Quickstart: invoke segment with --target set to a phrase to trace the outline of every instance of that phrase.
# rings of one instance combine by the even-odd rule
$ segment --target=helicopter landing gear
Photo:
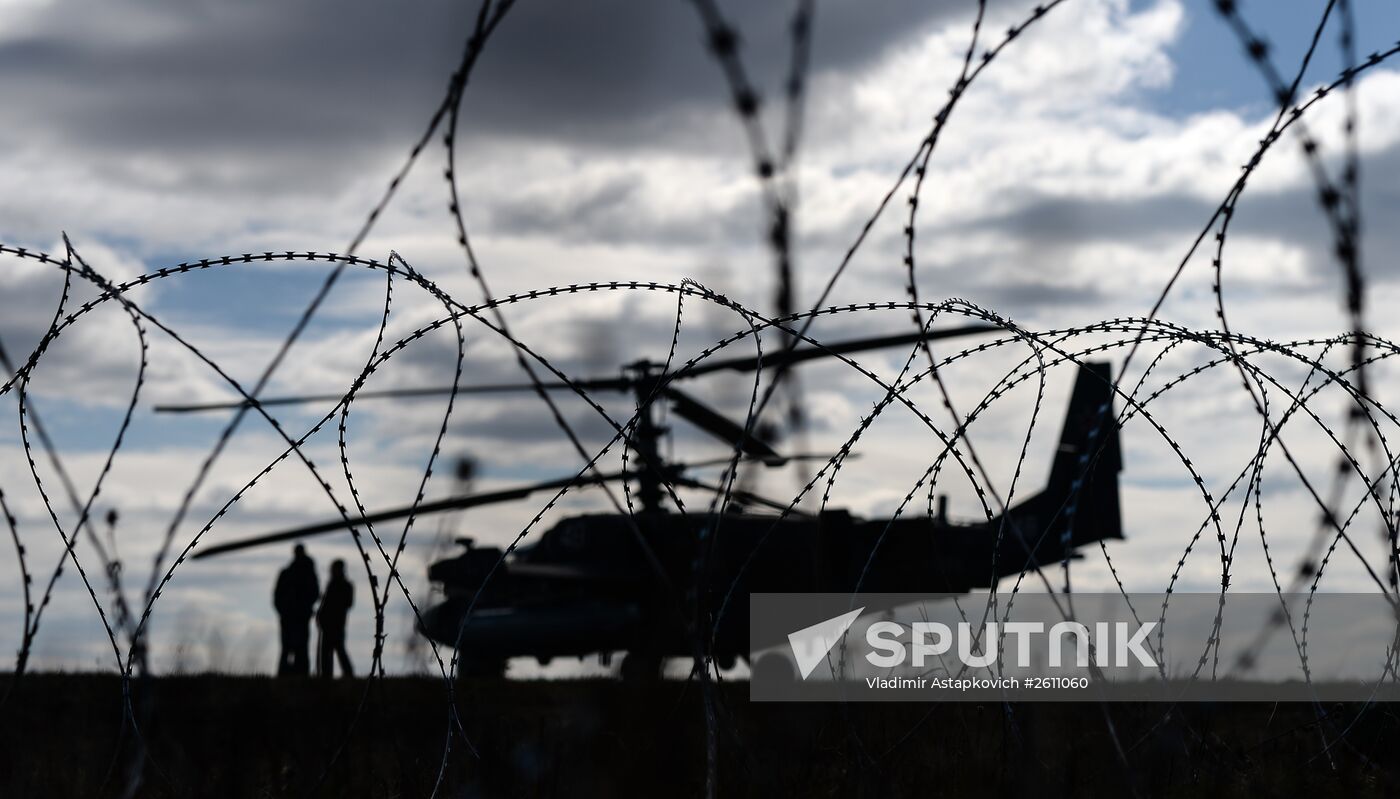
[[[661,679],[664,660],[659,654],[640,650],[627,652],[623,657],[620,668],[620,674],[622,681],[630,683],[643,683],[656,682]]]
[[[737,663],[736,655],[729,653],[717,653],[707,660],[695,659],[688,679],[697,679],[705,669],[705,664],[708,663],[710,670],[722,672],[732,669]]]

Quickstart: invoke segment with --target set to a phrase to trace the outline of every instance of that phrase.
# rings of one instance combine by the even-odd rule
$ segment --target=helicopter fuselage
[[[962,526],[937,518],[862,520],[843,512],[784,518],[760,515],[602,514],[566,518],[536,542],[505,557],[499,548],[470,546],[459,556],[432,564],[428,576],[443,587],[446,600],[425,612],[419,631],[435,641],[461,650],[462,657],[493,662],[522,655],[544,659],[624,650],[653,657],[696,657],[699,642],[712,642],[706,653],[723,666],[749,650],[749,598],[752,593],[871,592],[876,593],[964,593],[1038,565],[1054,564],[1067,555],[1061,530],[1035,517],[1039,505],[1033,499],[1002,520]],[[1081,518],[1070,534],[1070,547],[1119,534],[1114,507],[1113,519]]]

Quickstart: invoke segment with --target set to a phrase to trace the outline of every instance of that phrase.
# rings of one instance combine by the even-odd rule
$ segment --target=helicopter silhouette
[[[620,376],[555,383],[457,387],[458,394],[544,389],[632,392],[639,413],[626,439],[637,465],[624,471],[595,473],[425,502],[214,545],[193,556],[197,559],[403,518],[520,500],[541,491],[619,481],[637,484],[635,513],[593,513],[565,518],[534,540],[508,551],[460,537],[461,553],[429,565],[428,580],[442,588],[443,600],[420,613],[418,632],[459,652],[459,675],[503,675],[508,658],[529,656],[544,664],[554,658],[598,655],[606,663],[614,652],[626,652],[619,671],[624,679],[655,679],[667,658],[708,656],[719,668],[728,669],[750,652],[749,599],[751,593],[963,593],[993,585],[998,579],[1073,557],[1080,546],[1122,536],[1118,475],[1122,467],[1109,364],[1080,363],[1049,475],[1041,491],[985,522],[968,524],[948,520],[946,497],[939,497],[936,515],[864,520],[840,509],[812,515],[737,487],[727,489],[689,477],[686,470],[703,464],[666,462],[660,445],[668,430],[656,421],[657,406],[666,401],[672,413],[729,444],[741,456],[774,467],[812,456],[784,457],[756,431],[740,425],[674,385],[675,381],[717,372],[783,368],[811,359],[999,330],[990,324],[967,326],[785,349],[767,356],[705,361],[673,373],[645,359],[626,366]],[[715,513],[671,508],[667,492],[677,487],[727,493],[734,503]],[[169,413],[245,407],[246,401],[160,407]],[[434,388],[365,392],[364,397],[418,396],[452,391]],[[340,396],[263,398],[262,406],[340,399]],[[783,512],[778,516],[755,513],[758,506]]]

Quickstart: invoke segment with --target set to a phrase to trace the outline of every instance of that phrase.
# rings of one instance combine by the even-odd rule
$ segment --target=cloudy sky
[[[344,251],[440,104],[476,15],[475,4],[433,1],[392,8],[360,0],[234,3],[113,0],[3,0],[0,20],[0,242],[62,255],[62,234],[107,278],[126,278],[188,260],[259,251]],[[1272,92],[1209,4],[1198,0],[1067,0],[1021,34],[974,82],[941,136],[920,201],[916,275],[921,299],[962,297],[1039,331],[1146,313],[1274,120]],[[748,142],[694,9],[685,2],[522,0],[506,15],[472,73],[461,107],[456,159],[462,210],[481,269],[496,295],[588,281],[694,279],[763,313],[774,312],[774,271]],[[976,7],[972,0],[817,2],[803,134],[793,169],[797,305],[811,305],[928,131],[960,71]],[[1282,341],[1344,332],[1343,287],[1305,159],[1287,137],[1255,174],[1233,222],[1223,281],[1233,330]],[[141,586],[171,514],[228,417],[156,415],[154,404],[229,398],[220,378],[157,330],[134,421],[95,507],[119,511],[116,543],[128,580]],[[256,379],[328,273],[326,264],[281,263],[195,273],[152,282],[130,298],[247,385]],[[136,377],[138,339],[119,308],[103,308],[64,334],[36,369],[30,393],[83,497],[99,475]],[[286,551],[276,548],[181,566],[154,613],[158,667],[202,666],[215,655],[231,669],[269,669],[276,651],[269,585]],[[664,357],[675,312],[674,295],[616,292],[518,303],[504,313],[521,340],[574,376],[610,375],[626,360]],[[1206,513],[1189,476],[1151,427],[1135,422],[1125,430],[1125,540],[1108,548],[1129,589],[1161,591]],[[1386,63],[1365,70],[1355,86],[1371,329],[1393,338],[1400,169],[1400,75]],[[582,466],[537,399],[472,398],[455,406],[443,457],[474,456],[478,489],[570,474]],[[449,215],[443,148],[432,142],[357,252],[384,261],[392,250],[465,304],[480,301]],[[384,277],[351,269],[271,382],[267,394],[344,391],[369,354],[384,305]],[[446,406],[442,401],[356,404],[348,446],[362,498],[372,508],[411,502]],[[1255,452],[1260,424],[1237,380],[1219,369],[1160,399],[1159,416],[1218,496]],[[938,451],[929,431],[892,412],[871,428],[833,493],[833,503],[873,516],[892,512]],[[765,102],[759,120],[774,147],[782,138],[792,3],[728,3],[745,70]],[[22,450],[15,391],[0,398],[0,484],[14,513],[38,585],[46,581],[62,549]],[[111,668],[113,659],[87,591],[70,568],[59,581],[34,650],[39,666]],[[303,469],[287,464],[261,483],[205,537],[212,543],[335,514]],[[834,450],[881,394],[851,370],[817,364],[801,374],[808,427],[791,447]],[[22,360],[51,321],[63,282],[54,269],[5,255],[0,258],[0,342]],[[830,303],[905,299],[903,186],[835,287]],[[214,469],[176,538],[184,542],[280,450],[271,428],[250,418]],[[423,567],[453,533],[509,542],[538,510],[526,502],[418,524],[406,555],[410,589],[429,597]],[[1286,574],[1307,551],[1318,510],[1285,463],[1268,469],[1265,510],[1272,555]],[[1241,7],[1284,75],[1296,71],[1325,2],[1244,3]],[[995,480],[1009,482],[1035,393],[1032,380],[972,430]],[[430,334],[375,375],[368,388],[433,385],[450,381],[456,338]],[[1160,316],[1193,329],[1216,327],[1208,252],[1189,262]],[[468,327],[464,383],[519,380],[511,351],[480,326]],[[1072,376],[1052,372],[1023,479],[1042,480]],[[994,352],[949,372],[957,404],[969,408],[1021,356]],[[694,302],[685,310],[683,356],[745,326],[734,311]],[[1355,2],[1361,58],[1400,39],[1400,10],[1381,0]],[[17,649],[24,610],[17,567],[9,555],[0,560],[0,651]],[[1326,487],[1337,456],[1322,433],[1301,424],[1285,438],[1315,485]],[[822,339],[906,330],[906,312],[824,318],[811,332]],[[1307,125],[1335,172],[1347,104],[1340,92],[1308,113]],[[390,341],[442,315],[431,296],[397,284],[389,326]],[[1241,534],[1234,587],[1265,591],[1272,585],[1254,521]],[[1210,590],[1220,579],[1212,532],[1183,567],[1183,587]],[[1342,66],[1334,20],[1302,82],[1304,92],[1333,80]],[[694,384],[697,394],[741,412],[752,383],[732,375]],[[1035,4],[991,0],[978,56]],[[584,403],[560,400],[587,445],[602,446],[611,431]],[[1331,588],[1369,586],[1356,556],[1341,552],[1329,568]],[[1183,346],[1165,356],[1148,390],[1210,356]],[[390,665],[405,667],[408,611],[390,607]],[[724,451],[676,424],[675,455],[698,460]],[[1077,566],[1079,587],[1113,587],[1101,552]],[[1374,510],[1356,538],[1374,564],[1382,561]],[[800,476],[787,472],[759,478],[770,495],[792,497]],[[861,364],[893,377],[907,352],[862,355]],[[278,412],[290,428],[305,431],[329,406]],[[977,513],[968,486],[948,482],[955,517]],[[313,460],[335,464],[334,429],[308,444]],[[323,539],[312,548],[321,563],[352,552],[346,541]],[[369,616],[361,583],[357,656],[368,658]],[[544,520],[607,503],[587,491]],[[1259,363],[1295,386],[1304,372],[1280,359]],[[1317,413],[1340,426],[1342,398],[1324,393]],[[1396,384],[1382,363],[1372,375],[1378,399]],[[442,467],[427,492],[440,497],[457,488]],[[54,469],[41,459],[40,483],[58,498]],[[1135,382],[1158,349],[1136,357],[1127,380]],[[59,501],[59,523],[71,525],[77,514]]]

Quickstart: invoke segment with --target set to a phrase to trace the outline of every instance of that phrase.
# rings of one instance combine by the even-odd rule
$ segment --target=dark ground
[[[1163,724],[1167,706],[1142,704],[1086,705],[896,704],[802,705],[749,704],[743,682],[721,687],[716,795],[811,796],[997,795],[1230,796],[1392,796],[1400,794],[1400,716],[1388,705],[1375,705],[1357,720],[1358,705],[1183,705]],[[164,677],[137,689],[150,697],[142,727],[149,747],[139,795],[153,797],[428,796],[438,774],[449,724],[442,681],[395,677],[375,686],[356,722],[364,681],[325,683],[221,676]],[[458,703],[475,756],[455,737],[439,794],[444,797],[545,796],[703,796],[707,769],[704,706],[697,683],[667,682],[645,686],[592,680],[553,682],[479,682],[465,686]],[[121,683],[111,676],[39,674],[23,677],[0,710],[0,797],[120,796],[134,741],[120,735]],[[1325,755],[1323,737],[1350,725],[1344,740]],[[1106,720],[1111,719],[1130,769],[1116,755]],[[0,697],[10,679],[0,676]]]

